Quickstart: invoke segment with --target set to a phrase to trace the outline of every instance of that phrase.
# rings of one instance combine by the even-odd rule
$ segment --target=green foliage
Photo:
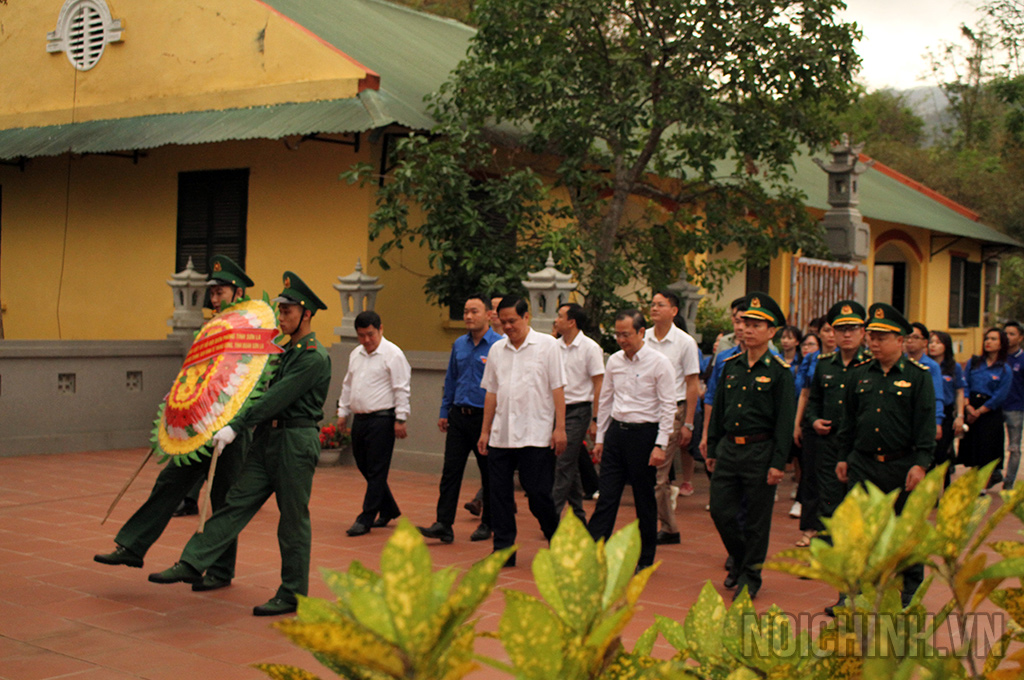
[[[1024,258],[1018,255],[1014,255],[1002,259],[1000,263],[1000,281],[996,288],[1001,304],[998,314],[999,318],[1020,320],[1024,318],[1024,278]]]
[[[691,253],[718,255],[727,244],[740,244],[748,261],[761,266],[781,250],[820,252],[820,229],[807,215],[800,195],[785,184],[792,156],[801,145],[817,147],[834,137],[833,114],[850,100],[859,60],[852,46],[859,30],[837,19],[840,0],[756,0],[728,4],[677,0],[648,4],[624,0],[483,0],[475,5],[473,19],[479,27],[467,57],[430,104],[438,124],[430,137],[405,138],[396,145],[393,170],[379,193],[370,236],[381,241],[378,261],[385,267],[406,244],[427,247],[433,272],[424,285],[429,296],[445,304],[472,289],[515,291],[521,278],[552,250],[561,268],[575,273],[592,319],[604,323],[613,310],[629,305],[632,286],[659,287],[674,280],[686,266],[692,279],[715,291],[740,263],[723,259],[683,261]],[[362,164],[345,175],[351,181],[375,181],[372,167]],[[410,204],[422,209],[423,223],[410,221]]]
[[[698,304],[695,326],[696,332],[702,335],[701,348],[705,352],[710,353],[712,346],[719,334],[727,334],[732,332],[732,322],[729,308],[715,306],[708,297],[703,297]]]

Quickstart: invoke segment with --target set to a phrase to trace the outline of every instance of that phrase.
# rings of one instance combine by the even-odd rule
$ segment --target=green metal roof
[[[914,226],[953,236],[968,238],[988,243],[1020,247],[1024,245],[1015,239],[995,229],[964,215],[923,193],[876,169],[870,169],[859,176],[860,203],[858,207],[865,219],[870,223],[872,219]],[[813,162],[812,157],[805,154],[794,158],[796,170],[791,179],[791,183],[807,195],[806,205],[823,210],[830,209],[827,200],[828,186],[825,172]],[[828,160],[828,154],[821,154],[820,159]]]

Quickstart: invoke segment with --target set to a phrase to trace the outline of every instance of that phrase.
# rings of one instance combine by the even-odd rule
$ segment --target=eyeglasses
[[[835,327],[835,332],[845,334],[849,333],[853,333],[857,331],[863,330],[864,325],[856,324],[847,324]]]

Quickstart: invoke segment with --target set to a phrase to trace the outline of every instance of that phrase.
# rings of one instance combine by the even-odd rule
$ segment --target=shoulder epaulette
[[[867,355],[869,356],[863,356],[861,360],[853,364],[853,367],[857,367],[862,366],[868,363],[873,360],[873,356]]]
[[[838,350],[833,350],[833,351],[826,353],[820,354],[819,356],[819,360],[833,357],[837,354]]]
[[[929,371],[929,367],[908,356],[907,358],[910,363],[919,368],[926,371]]]
[[[772,354],[771,356],[781,365],[788,370],[790,368],[790,364],[788,363],[778,355]]]
[[[744,353],[745,352],[740,352],[728,357],[723,360],[726,362],[737,358],[743,355]]]

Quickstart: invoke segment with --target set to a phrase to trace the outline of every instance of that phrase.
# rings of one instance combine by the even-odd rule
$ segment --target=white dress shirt
[[[566,384],[562,355],[557,345],[560,341],[549,335],[539,333],[531,329],[518,349],[512,346],[506,336],[494,343],[488,355],[481,386],[489,393],[494,393],[498,399],[488,445],[501,448],[549,447],[555,423],[555,407],[552,391]]]
[[[367,413],[394,408],[397,420],[407,420],[410,413],[410,390],[411,368],[402,350],[395,344],[382,337],[377,349],[368,354],[362,345],[352,350],[338,406],[338,417],[347,417],[353,413]]]
[[[573,341],[568,344],[563,339],[559,339],[558,345],[562,352],[563,361],[567,383],[565,387],[565,401],[566,405],[590,402],[594,400],[593,387],[593,377],[604,374],[604,355],[602,349],[597,343],[582,332],[578,332]]]
[[[667,357],[655,350],[646,341],[630,360],[621,349],[609,358],[599,401],[596,443],[602,444],[611,419],[626,423],[642,423],[657,422],[659,426],[656,444],[663,448],[667,446],[673,427],[676,410],[675,375]]]
[[[681,401],[687,398],[686,376],[700,374],[700,354],[698,346],[693,337],[673,324],[662,340],[656,340],[654,327],[648,328],[645,333],[644,338],[645,344],[650,344],[651,348],[666,356],[669,360],[675,373],[675,381],[676,401]]]

